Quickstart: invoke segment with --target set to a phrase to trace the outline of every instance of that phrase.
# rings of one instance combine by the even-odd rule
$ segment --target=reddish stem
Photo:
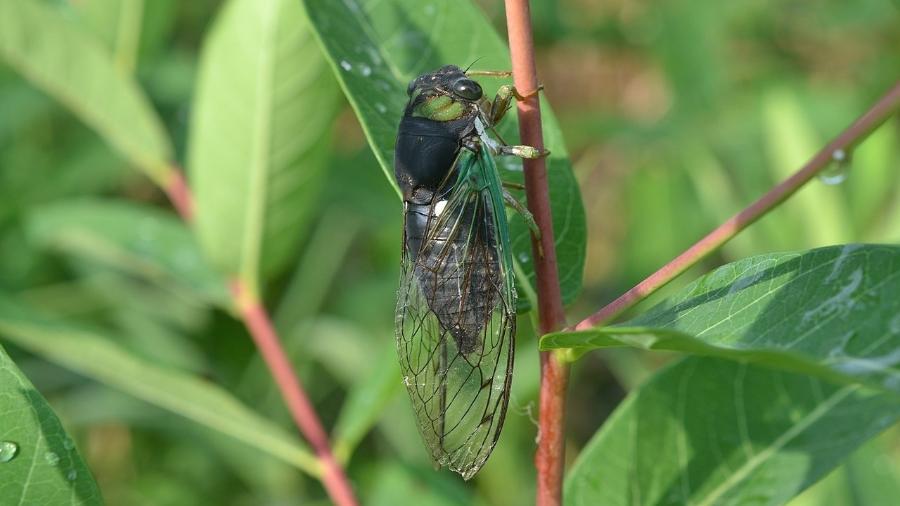
[[[872,107],[819,152],[798,171],[747,207],[726,221],[673,260],[606,306],[574,326],[572,330],[585,330],[595,326],[604,324],[642,300],[694,265],[789,197],[810,180],[834,162],[835,152],[842,151],[845,157],[850,155],[852,149],[900,108],[900,81],[881,97]]]
[[[169,180],[163,189],[166,193],[173,206],[185,222],[190,223],[193,218],[193,202],[192,195],[182,172],[179,168],[174,167],[169,176]]]
[[[331,499],[340,506],[355,506],[357,503],[348,479],[332,454],[327,435],[320,422],[313,407],[280,342],[277,334],[264,307],[249,293],[241,281],[232,281],[231,288],[234,300],[238,303],[238,309],[255,343],[272,374],[284,400],[295,422],[319,458],[323,468],[322,482]]]
[[[357,502],[350,484],[343,470],[332,454],[328,438],[309,399],[282,346],[266,310],[241,281],[235,279],[230,282],[233,300],[255,344],[266,363],[297,426],[317,455],[322,468],[322,483],[333,502],[340,506],[356,506]],[[184,221],[190,223],[193,217],[193,198],[182,172],[176,168],[171,174],[164,190],[175,208]]]
[[[538,448],[535,457],[537,476],[537,505],[548,506],[561,504],[564,463],[565,394],[568,375],[568,365],[551,352],[542,352]],[[541,231],[540,242],[533,238],[532,245],[537,282],[538,309],[541,333],[547,333],[565,327],[565,317],[559,284],[545,158],[524,161],[524,168],[527,205]],[[523,144],[544,148],[538,93],[538,82],[535,65],[529,4],[527,0],[506,0],[507,23],[514,85],[519,93],[530,98],[517,102],[520,137]]]

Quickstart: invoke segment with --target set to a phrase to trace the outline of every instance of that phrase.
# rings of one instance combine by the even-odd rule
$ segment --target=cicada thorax
[[[459,154],[463,139],[474,133],[474,119],[466,117],[450,121],[439,121],[407,114],[402,118],[395,147],[395,157],[394,162],[395,176],[402,193],[404,201],[414,204],[430,204],[446,194],[456,181],[455,161]]]

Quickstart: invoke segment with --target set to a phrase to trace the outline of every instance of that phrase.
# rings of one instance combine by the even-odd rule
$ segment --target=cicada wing
[[[477,182],[483,178],[462,178],[444,204],[428,206],[427,219],[421,237],[411,238],[411,227],[406,228],[405,246],[418,244],[418,251],[404,250],[397,312],[396,337],[404,383],[412,400],[419,428],[436,465],[448,467],[468,479],[478,471],[490,454],[499,436],[507,407],[513,366],[516,296],[506,233],[505,212],[494,191]],[[483,170],[473,155],[461,161],[471,170]]]

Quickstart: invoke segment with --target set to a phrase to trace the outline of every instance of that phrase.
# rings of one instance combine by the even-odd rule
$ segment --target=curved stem
[[[297,426],[317,455],[322,469],[322,481],[324,488],[334,503],[340,506],[357,506],[357,502],[352,488],[341,466],[334,457],[325,431],[312,404],[307,396],[300,380],[288,358],[265,308],[247,289],[239,279],[232,279],[230,283],[233,302],[256,346],[267,365]],[[181,171],[175,169],[164,190],[179,214],[189,224],[193,216],[193,201],[192,194]]]
[[[240,314],[259,351],[270,370],[285,402],[296,424],[316,453],[322,466],[322,482],[329,495],[336,504],[343,506],[349,506],[357,504],[349,482],[341,467],[333,456],[327,436],[312,405],[279,340],[278,336],[264,307],[250,293],[242,282],[233,280],[230,286]]]
[[[163,189],[167,195],[174,208],[186,223],[191,223],[193,216],[193,201],[191,193],[182,171],[177,167],[172,167],[171,173],[167,176],[168,180]]]
[[[583,330],[606,323],[647,297],[714,251],[781,203],[834,162],[836,153],[846,156],[874,130],[900,109],[900,82],[897,82],[866,112],[832,141],[824,147],[798,171],[747,207],[726,221],[680,255],[609,304],[569,329]]]
[[[538,446],[535,458],[537,474],[537,505],[548,506],[561,504],[564,461],[565,394],[568,376],[568,365],[553,352],[542,352]],[[541,231],[540,245],[533,237],[532,246],[537,282],[538,309],[541,333],[549,333],[566,325],[559,283],[545,159],[523,160],[528,207]],[[506,14],[514,85],[525,99],[517,101],[520,136],[522,144],[544,149],[537,81],[529,5],[527,0],[506,0]]]

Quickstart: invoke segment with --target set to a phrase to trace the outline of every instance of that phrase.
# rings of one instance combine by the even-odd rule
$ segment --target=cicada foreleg
[[[513,99],[522,101],[537,95],[543,89],[543,85],[539,85],[535,90],[525,94],[520,93],[515,86],[507,84],[500,86],[492,102],[490,102],[490,118],[493,125],[498,124],[502,119],[510,108]]]

